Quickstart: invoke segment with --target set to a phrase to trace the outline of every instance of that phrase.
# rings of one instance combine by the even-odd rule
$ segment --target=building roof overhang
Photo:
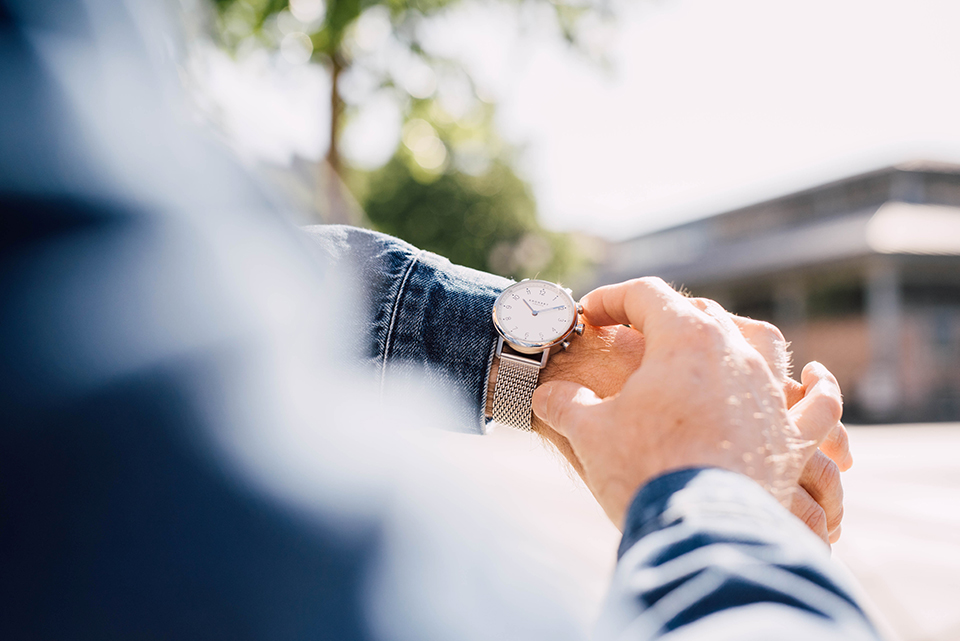
[[[960,255],[960,207],[888,201],[879,206],[798,226],[773,230],[732,240],[717,241],[705,225],[687,225],[637,238],[619,245],[607,269],[611,280],[655,274],[675,283],[705,283],[758,276],[820,264],[831,263],[875,254]]]
[[[871,250],[877,253],[898,254],[960,255],[960,207],[894,202],[887,202],[879,208],[867,223],[866,240]]]

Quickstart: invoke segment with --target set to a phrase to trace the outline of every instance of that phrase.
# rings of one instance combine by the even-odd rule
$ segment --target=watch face
[[[499,333],[511,344],[535,349],[551,346],[567,336],[576,324],[577,317],[576,304],[568,292],[556,284],[539,280],[527,280],[512,285],[502,292],[495,303],[493,313],[494,323]]]

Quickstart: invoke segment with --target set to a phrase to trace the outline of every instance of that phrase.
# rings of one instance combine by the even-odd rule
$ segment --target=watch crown
[[[583,334],[584,328],[584,324],[582,323],[578,323],[574,328],[575,333],[579,336]]]
[[[564,340],[563,342],[562,340],[561,347],[565,352],[570,345],[570,342],[566,340]]]
[[[584,309],[582,304],[581,303],[577,303],[576,305],[576,309],[578,314],[583,314]]]

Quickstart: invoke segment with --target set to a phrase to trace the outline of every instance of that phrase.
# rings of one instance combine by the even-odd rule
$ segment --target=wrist
[[[484,415],[488,420],[492,419],[492,412],[494,393],[497,377],[499,370],[500,359],[494,356],[490,369],[490,371],[487,382],[486,402],[485,404]]]
[[[567,380],[581,383],[594,389],[599,381],[601,389],[608,388],[598,379],[603,377],[601,362],[591,362],[595,359],[602,359],[604,352],[609,352],[613,347],[615,330],[611,328],[603,328],[586,325],[583,334],[572,341],[567,349],[555,348],[545,367],[540,370],[537,386],[556,380]],[[491,365],[487,383],[484,415],[488,419],[492,419],[494,394],[500,366],[501,358],[495,357]],[[533,431],[541,433],[550,427],[536,416],[532,414],[531,423]]]
[[[638,331],[624,326],[597,327],[586,324],[583,334],[571,341],[568,350],[557,349],[540,373],[538,385],[557,380],[566,380],[587,386],[603,399],[612,396],[619,392],[627,378],[639,367],[644,351],[644,338]],[[532,430],[553,444],[582,477],[582,467],[566,438],[562,436],[547,424],[534,415],[531,422]],[[487,383],[486,405],[485,414],[489,420],[492,415],[492,406],[500,359],[494,357]]]

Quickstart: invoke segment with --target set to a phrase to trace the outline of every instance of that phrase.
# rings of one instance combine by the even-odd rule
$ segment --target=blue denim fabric
[[[337,331],[342,317],[294,322],[323,281],[296,235],[266,211],[241,170],[197,155],[205,148],[174,120],[160,118],[162,101],[152,99],[150,73],[157,61],[133,45],[152,20],[123,18],[149,4],[104,0],[0,0],[0,62],[0,138],[21,142],[0,148],[0,219],[5,222],[0,264],[0,639],[373,639],[557,639],[562,617],[531,606],[549,587],[533,575],[516,584],[504,580],[489,538],[471,539],[463,521],[451,521],[451,502],[472,517],[480,510],[467,493],[429,494],[430,504],[396,500],[403,488],[448,489],[449,482],[396,484],[407,464],[403,449],[383,451],[401,461],[397,475],[376,480],[365,466],[379,444],[344,437],[381,420],[329,385],[307,386],[308,404],[296,382],[332,382],[334,359],[290,358],[304,333]],[[630,513],[602,639],[702,638],[713,639],[874,639],[821,543],[749,479],[711,469],[665,475],[642,489]],[[422,365],[436,382],[462,386],[472,405],[464,424],[476,432],[494,343],[489,306],[506,281],[461,268],[393,239],[347,227],[313,231],[324,258],[354,264],[372,292],[360,317],[366,357],[385,383],[406,369]],[[445,573],[441,586],[473,586],[423,603],[404,629],[371,630],[368,577],[393,557],[407,562],[395,593],[400,614],[408,612],[428,561]],[[108,78],[118,82],[95,109],[72,111],[60,89],[89,87],[92,95]],[[299,445],[328,461],[342,454],[340,465],[312,465],[290,453]],[[17,29],[28,18],[44,25],[45,35],[29,43]],[[41,58],[36,47],[53,41],[60,55]],[[138,120],[117,123],[110,102]]]
[[[512,282],[507,279],[453,264],[445,258],[417,248],[396,238],[368,230],[338,225],[320,225],[305,228],[326,258],[342,271],[346,262],[368,294],[353,322],[361,329],[361,357],[375,374],[382,392],[388,392],[392,382],[412,375],[423,376],[428,386],[443,389],[449,397],[462,399],[455,409],[458,422],[450,427],[459,431],[483,433],[487,424],[484,414],[488,379],[498,337],[492,322],[492,308],[497,295]]]

